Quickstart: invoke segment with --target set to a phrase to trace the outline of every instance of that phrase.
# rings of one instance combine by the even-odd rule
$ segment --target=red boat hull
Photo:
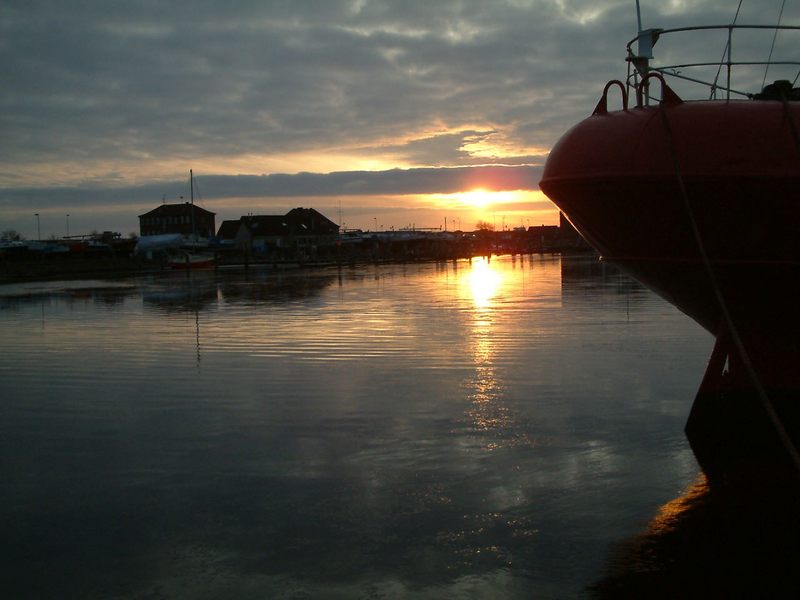
[[[800,442],[800,415],[796,409],[800,395],[800,183],[800,144],[797,127],[800,122],[800,104],[775,101],[679,102],[593,115],[567,132],[550,153],[540,186],[589,242],[608,260],[616,263],[718,337],[717,356],[724,357],[709,369],[687,429],[698,429],[706,457],[724,447],[737,447],[754,434],[766,441],[775,423],[764,421],[764,410],[751,410],[760,385],[772,399],[782,398],[776,410],[784,413],[790,437]],[[722,412],[707,409],[724,395],[730,400]],[[741,414],[732,411],[734,392],[741,395]],[[743,360],[734,341],[738,338],[746,350]]]
[[[686,102],[674,106],[643,108],[592,116],[568,132],[553,149],[546,166],[540,188],[562,209],[583,236],[607,259],[619,264],[716,335],[723,318],[698,242],[699,237],[724,297],[740,319],[768,319],[777,313],[795,324],[800,268],[800,150],[789,126],[787,111],[782,102]],[[794,121],[800,124],[800,105],[790,105]]]
[[[175,270],[195,270],[210,269],[214,267],[215,263],[215,259],[212,257],[191,257],[184,259],[178,258],[170,260],[168,264],[169,268]]]

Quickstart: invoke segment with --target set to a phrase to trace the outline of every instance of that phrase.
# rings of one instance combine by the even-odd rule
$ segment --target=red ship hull
[[[800,285],[800,153],[787,120],[786,107],[780,102],[700,102],[636,109],[592,116],[568,132],[553,149],[545,168],[540,188],[564,211],[574,225],[606,259],[619,263],[639,279],[716,335],[722,318],[697,239],[698,235],[731,309],[741,309],[741,318],[783,312],[783,317],[790,319],[799,298],[786,293]],[[789,105],[796,123],[800,123],[800,105]]]
[[[777,101],[734,101],[682,102],[678,99],[655,106],[606,113],[603,109],[568,131],[550,153],[540,187],[554,201],[586,239],[608,260],[616,263],[717,336],[716,363],[713,359],[700,393],[717,398],[723,391],[741,393],[752,399],[760,386],[773,398],[781,398],[777,409],[795,441],[800,439],[800,415],[795,415],[800,386],[800,160],[797,126],[800,122],[800,104]],[[727,430],[742,434],[739,414],[733,423],[725,423]],[[735,350],[736,345],[745,347],[744,359]],[[729,443],[731,435],[721,436],[719,443]]]

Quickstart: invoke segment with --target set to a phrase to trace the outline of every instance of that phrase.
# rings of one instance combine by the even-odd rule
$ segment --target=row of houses
[[[338,225],[313,208],[295,208],[283,215],[247,215],[235,220],[224,220],[217,231],[215,227],[215,214],[192,203],[163,204],[139,217],[141,236],[176,234],[210,240],[214,238],[219,245],[234,247],[244,251],[263,254],[308,257],[315,255],[321,249],[335,246],[340,229]]]
[[[165,204],[139,216],[141,236],[180,234],[184,236],[212,240],[218,248],[229,248],[251,256],[265,256],[271,259],[311,259],[335,256],[339,258],[361,256],[404,258],[426,256],[472,255],[476,253],[499,252],[525,253],[581,247],[586,245],[562,214],[560,225],[522,228],[501,232],[450,232],[393,231],[367,233],[351,232],[340,234],[340,226],[313,208],[295,208],[283,215],[247,215],[234,220],[226,220],[215,230],[215,214],[192,203]]]
[[[231,245],[243,251],[274,256],[309,258],[336,247],[340,226],[329,219],[313,208],[298,207],[291,210],[284,215],[271,215],[243,216],[236,220],[225,220],[220,226],[217,236],[221,243]]]

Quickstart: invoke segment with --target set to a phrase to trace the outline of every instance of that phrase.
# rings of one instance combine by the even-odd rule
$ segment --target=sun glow
[[[490,205],[493,201],[493,195],[497,193],[488,192],[482,189],[476,189],[469,191],[454,195],[462,204],[476,208],[484,208]]]
[[[432,198],[440,208],[456,209],[460,208],[471,209],[486,209],[498,205],[520,203],[520,192],[516,191],[493,191],[482,188],[476,188],[468,191],[445,194],[431,194]]]

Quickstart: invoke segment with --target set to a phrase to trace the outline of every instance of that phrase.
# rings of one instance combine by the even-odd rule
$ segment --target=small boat
[[[185,270],[206,269],[213,268],[215,264],[215,259],[213,255],[203,254],[197,254],[186,251],[181,251],[171,255],[166,263],[170,269],[179,270]]]
[[[740,92],[733,82],[736,33],[800,36],[800,27],[731,25],[642,30],[628,45],[628,79],[608,82],[592,115],[568,131],[551,150],[539,185],[585,238],[610,262],[614,262],[717,336],[714,351],[687,424],[687,435],[706,474],[727,476],[745,465],[772,463],[800,469],[800,234],[800,91],[791,80],[781,80],[753,92]],[[727,39],[722,60],[656,67],[651,61],[654,44],[672,34],[683,43],[686,35],[715,34]],[[706,99],[685,101],[666,80],[688,88],[688,84],[705,84]],[[712,66],[724,81],[687,75],[686,68]],[[761,68],[800,68],[796,55],[788,59],[759,62]],[[622,106],[614,111],[608,109],[610,91]],[[752,60],[740,66],[753,71]],[[746,81],[761,83],[750,74]]]
[[[180,247],[183,242],[183,236],[178,233],[165,234],[141,236],[138,240],[134,250],[138,254],[145,254],[149,252],[155,252],[175,249]]]

